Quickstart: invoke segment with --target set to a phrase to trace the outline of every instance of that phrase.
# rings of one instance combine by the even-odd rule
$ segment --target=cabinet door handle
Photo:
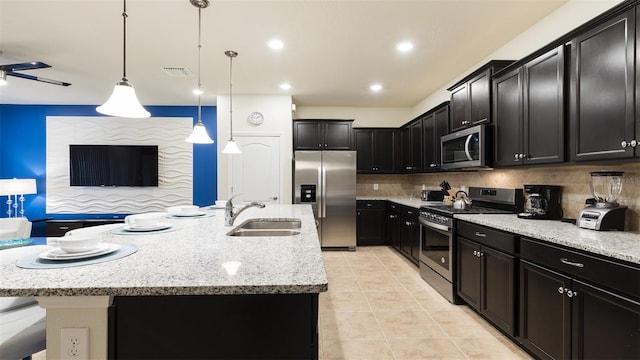
[[[407,214],[411,215],[414,213],[411,211],[407,211]]]
[[[474,257],[475,256],[477,256],[477,252],[475,249],[473,252]]]
[[[572,266],[581,268],[584,267],[584,264],[576,262],[569,261],[567,258],[562,258],[560,259],[561,263]]]
[[[630,146],[629,142],[628,144],[626,140],[623,140],[621,143],[621,147],[624,148],[628,147],[629,146]]]
[[[62,230],[68,230],[69,228],[69,226],[60,226],[59,229]]]
[[[392,219],[396,218],[398,216],[394,215],[389,215],[389,218]]]
[[[479,232],[475,232],[475,236],[480,237],[486,237],[486,234],[484,233]]]
[[[519,154],[519,159],[524,159],[525,158],[525,154]]]
[[[412,222],[407,222],[409,221],[405,222],[406,227],[407,226],[411,226],[412,224]]]
[[[514,161],[518,161],[519,159],[519,154],[515,153],[517,154],[514,154]]]
[[[371,203],[367,203],[366,206],[369,207],[373,206],[373,204]]]
[[[578,292],[573,291],[568,289],[566,293],[569,298],[570,298],[574,297],[578,295]]]
[[[559,294],[564,294],[565,289],[563,287],[559,287],[558,290]]]
[[[634,147],[638,146],[638,140],[637,142],[634,138],[634,140],[631,140],[630,145],[632,148],[636,148]]]

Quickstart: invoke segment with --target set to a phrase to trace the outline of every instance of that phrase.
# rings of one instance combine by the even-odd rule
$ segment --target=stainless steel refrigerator
[[[355,251],[356,243],[356,151],[294,151],[294,203],[299,204],[311,204],[316,218],[321,246],[325,248],[348,248]]]

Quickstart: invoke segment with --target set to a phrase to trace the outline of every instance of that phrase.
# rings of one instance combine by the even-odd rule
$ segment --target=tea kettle
[[[455,195],[455,199],[453,203],[453,208],[456,209],[465,209],[471,205],[471,201],[468,196],[468,195],[465,191],[461,190],[458,190]]]

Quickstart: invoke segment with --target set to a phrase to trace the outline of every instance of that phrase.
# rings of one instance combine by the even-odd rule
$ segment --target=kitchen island
[[[23,269],[11,264],[3,265],[0,281],[0,296],[34,296],[47,311],[47,358],[60,358],[60,328],[81,327],[90,329],[90,358],[235,358],[260,357],[283,358],[317,358],[317,326],[318,294],[327,290],[328,284],[312,211],[310,205],[267,205],[264,209],[250,208],[237,217],[234,227],[252,218],[295,218],[303,220],[299,235],[276,237],[233,237],[226,235],[233,227],[224,225],[224,210],[206,210],[211,214],[198,218],[167,218],[163,220],[173,224],[175,231],[125,235],[105,233],[102,241],[120,244],[134,244],[139,250],[127,257],[112,261],[84,266],[58,269]]]

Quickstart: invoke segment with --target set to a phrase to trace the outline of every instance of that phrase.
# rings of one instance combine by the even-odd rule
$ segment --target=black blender
[[[593,197],[592,201],[579,213],[577,220],[577,225],[582,228],[597,230],[624,230],[625,216],[627,206],[620,205],[617,201],[622,190],[622,176],[624,172],[620,171],[597,171],[590,173],[591,177],[590,186]]]

